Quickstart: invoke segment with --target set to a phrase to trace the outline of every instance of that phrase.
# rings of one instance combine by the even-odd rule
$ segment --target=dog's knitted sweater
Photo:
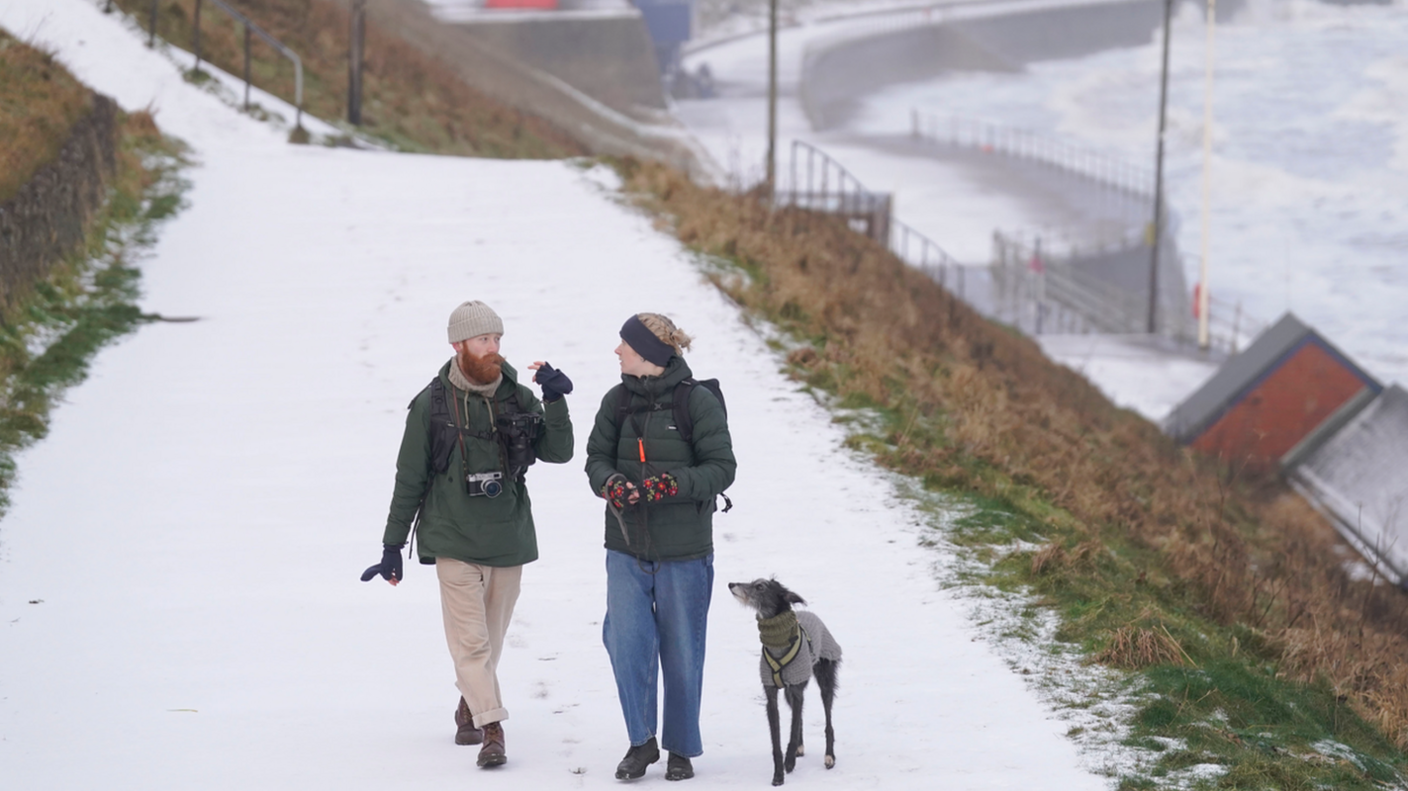
[[[757,621],[765,655],[759,660],[763,686],[776,686],[773,667],[768,660],[769,655],[775,660],[782,660],[791,650],[793,639],[797,640],[798,648],[795,658],[785,664],[778,673],[784,685],[793,685],[807,682],[811,677],[813,664],[822,659],[837,661],[841,660],[842,649],[818,616],[806,611],[788,611],[774,617]]]

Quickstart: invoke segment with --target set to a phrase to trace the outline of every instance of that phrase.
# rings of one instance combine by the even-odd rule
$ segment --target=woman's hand
[[[622,474],[616,473],[608,479],[602,488],[600,494],[619,510],[623,509],[628,505],[633,505],[640,501],[640,490]]]

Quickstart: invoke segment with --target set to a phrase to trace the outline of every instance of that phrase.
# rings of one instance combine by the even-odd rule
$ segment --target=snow
[[[810,600],[847,651],[836,710],[838,768],[824,772],[814,749],[788,781],[814,788],[1098,789],[1109,782],[1085,769],[1114,759],[1081,755],[1027,676],[973,624],[973,590],[940,586],[940,570],[958,563],[932,529],[895,480],[843,449],[844,429],[783,374],[764,340],[700,274],[695,258],[610,191],[611,176],[568,163],[487,161],[287,145],[285,129],[255,121],[180,79],[172,61],[95,0],[0,0],[0,26],[52,48],[79,77],[131,109],[155,106],[159,124],[194,147],[188,208],[167,225],[143,266],[146,310],[200,321],[147,326],[97,356],[90,377],[55,412],[50,435],[19,457],[20,481],[0,533],[0,758],[7,788],[324,788],[447,787],[460,782],[538,788],[617,787],[611,772],[627,744],[599,631],[604,599],[601,507],[580,471],[588,424],[600,397],[616,379],[615,335],[624,314],[663,309],[697,338],[693,370],[725,382],[740,468],[732,513],[718,517],[715,602],[705,679],[704,750],[694,788],[758,788],[772,773],[756,667],[756,631],[747,612],[730,604],[724,584],[774,573]],[[505,354],[518,366],[544,358],[573,376],[578,459],[530,472],[542,559],[529,567],[501,668],[509,762],[501,771],[475,770],[473,750],[452,745],[453,674],[443,642],[434,574],[414,565],[399,588],[355,579],[377,557],[406,404],[448,356],[442,328],[451,308],[468,297],[488,301],[506,321]],[[806,726],[816,746],[820,708],[812,694]]]

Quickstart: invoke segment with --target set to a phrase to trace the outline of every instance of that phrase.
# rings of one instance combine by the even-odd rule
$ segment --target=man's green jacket
[[[515,369],[505,362],[502,381],[491,399],[454,388],[447,375],[453,358],[438,372],[453,414],[457,405],[461,423],[484,437],[464,435],[463,446],[452,449],[446,471],[436,476],[427,494],[426,487],[433,473],[429,432],[431,401],[429,385],[411,402],[397,462],[395,486],[383,541],[394,546],[407,540],[423,494],[426,500],[416,539],[416,550],[423,564],[442,556],[470,563],[501,567],[522,565],[537,559],[538,551],[527,485],[507,475],[501,444],[493,434],[494,417],[506,411],[506,404],[516,391],[520,409],[544,415],[534,447],[540,462],[563,463],[573,458],[574,437],[565,397],[544,406],[528,387],[517,382]],[[468,495],[464,479],[468,473],[504,472],[502,493],[495,497]]]
[[[693,374],[683,359],[674,355],[660,377],[622,375],[622,383],[608,391],[601,403],[587,446],[586,470],[592,490],[598,493],[609,478],[618,472],[637,485],[646,477],[669,473],[678,481],[678,494],[658,501],[626,506],[619,521],[607,506],[605,518],[605,547],[651,561],[679,561],[704,557],[712,552],[712,521],[716,497],[734,481],[736,464],[723,404],[705,385],[692,388],[688,406],[693,423],[691,443],[685,441],[674,424],[672,403],[676,385]],[[620,389],[624,387],[630,394],[630,414],[617,426]]]

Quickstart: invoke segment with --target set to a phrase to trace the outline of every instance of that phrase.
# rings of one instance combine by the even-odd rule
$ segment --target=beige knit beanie
[[[490,333],[503,334],[503,323],[497,313],[483,302],[476,300],[461,303],[451,314],[448,324],[448,334],[449,342],[454,343]]]

